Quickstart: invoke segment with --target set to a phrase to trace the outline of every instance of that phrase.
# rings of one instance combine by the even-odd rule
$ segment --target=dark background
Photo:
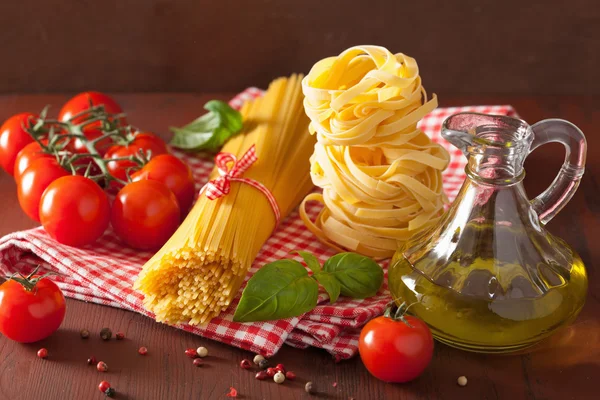
[[[418,60],[427,90],[440,94],[517,93],[540,94],[600,94],[600,3],[596,0],[500,0],[419,1],[389,0],[123,0],[119,1],[65,0],[1,0],[0,11],[0,93],[72,92],[92,89],[115,92],[148,91],[206,92],[219,91],[238,91],[248,86],[264,86],[275,77],[295,72],[307,72],[318,59],[337,54],[351,45],[376,44],[388,47],[393,52],[404,52]]]

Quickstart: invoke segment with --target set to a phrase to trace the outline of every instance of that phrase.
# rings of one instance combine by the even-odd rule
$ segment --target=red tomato
[[[359,340],[359,353],[364,364],[371,374],[382,381],[400,383],[412,380],[419,376],[425,369],[430,362],[433,352],[433,338],[427,325],[420,319],[406,315],[405,322],[382,316],[374,319],[365,325],[361,332]]]
[[[175,194],[183,216],[187,213],[193,201],[195,193],[194,179],[190,168],[181,159],[169,154],[163,154],[155,157],[140,170],[131,175],[133,182],[146,179],[158,181],[163,183]]]
[[[66,102],[61,109],[59,113],[58,119],[63,122],[67,121],[75,115],[90,108],[90,101],[92,105],[99,105],[103,104],[107,113],[114,114],[118,114],[123,112],[122,109],[114,99],[107,95],[99,92],[90,91],[78,94]],[[82,121],[78,119],[73,122],[77,123]],[[123,122],[125,124],[124,119]]]
[[[128,146],[113,146],[107,151],[104,158],[109,159],[127,157],[139,154],[140,150],[145,154],[149,150],[151,154],[151,158],[161,154],[167,154],[168,150],[165,143],[157,136],[151,133],[137,133],[134,140]],[[118,161],[112,161],[107,164],[108,169],[112,176],[122,180],[127,180],[127,170],[138,166],[135,162],[127,160],[120,160]]]
[[[0,332],[11,340],[23,343],[32,343],[46,338],[56,331],[64,319],[66,308],[64,296],[55,283],[43,277],[35,285],[31,291],[27,291],[21,284],[13,280],[8,280],[0,286]]]
[[[89,152],[83,141],[78,138],[76,138],[68,145],[68,149],[74,153],[82,154],[83,153],[89,153]],[[102,157],[113,144],[113,142],[110,137],[108,137],[95,143],[95,148]],[[100,129],[94,127],[90,128],[85,127],[83,131],[86,138],[90,141],[98,138],[104,134]]]
[[[18,154],[15,160],[14,173],[15,182],[19,182],[22,175],[25,170],[36,160],[42,158],[54,158],[54,156],[43,151],[39,143],[34,141],[25,146]],[[45,139],[41,142],[46,145],[49,142]]]
[[[72,175],[60,178],[51,183],[42,196],[40,204],[40,220],[47,233],[58,242],[72,246],[79,247],[93,243],[103,235],[110,222],[110,204],[107,196],[97,183],[85,177]]]
[[[28,126],[32,126],[32,120],[37,117],[31,113],[22,113],[13,116],[5,121],[3,125],[0,128],[0,166],[7,172],[12,175],[14,170],[15,160],[19,152],[28,144],[34,141],[32,137],[23,129],[23,125]]]
[[[114,201],[111,216],[111,221],[114,231],[125,243],[134,248],[144,250],[151,250],[159,248],[169,239],[178,227],[180,220],[180,210],[175,195],[161,182],[150,180],[142,180],[129,184],[119,191]]]
[[[19,204],[25,213],[31,218],[36,221],[40,221],[39,211],[40,201],[45,190],[52,182],[61,177],[69,175],[68,171],[61,167],[55,158],[40,158],[34,161],[22,174],[17,184],[17,192]]]

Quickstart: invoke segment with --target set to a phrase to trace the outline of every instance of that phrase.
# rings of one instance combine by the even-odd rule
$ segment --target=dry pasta
[[[201,195],[181,226],[163,248],[145,264],[134,286],[145,295],[144,304],[147,309],[155,313],[157,321],[171,323],[205,324],[226,309],[237,293],[251,264],[275,227],[274,212],[264,194],[248,184],[231,181],[231,192],[213,201]],[[263,97],[246,103],[241,110],[246,131],[230,140],[221,150],[240,158],[252,145],[256,146],[258,160],[244,173],[243,177],[255,180],[270,190],[284,218],[313,187],[309,173],[309,158],[316,140],[307,133],[309,122],[302,109],[301,75],[274,80]],[[213,170],[210,179],[218,177],[218,172]]]
[[[301,216],[308,228],[322,241],[339,249],[343,248],[374,257],[388,258],[411,236],[439,220],[445,199],[442,187],[442,173],[449,161],[448,153],[416,127],[419,120],[437,106],[437,97],[428,100],[420,78],[416,60],[401,53],[393,54],[383,47],[373,46],[358,46],[346,50],[338,56],[324,59],[316,63],[303,81],[304,108],[311,121],[310,132],[316,135],[318,141],[311,159],[311,176],[314,183],[323,189],[323,195],[314,193],[307,196],[300,208]],[[324,207],[314,223],[307,214],[305,205],[309,200],[324,203]]]

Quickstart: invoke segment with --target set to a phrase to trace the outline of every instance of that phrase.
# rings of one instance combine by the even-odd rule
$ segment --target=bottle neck
[[[511,148],[483,145],[473,146],[469,148],[469,156],[467,166],[467,173],[470,178],[480,181],[484,183],[501,185],[517,183],[523,179],[524,175],[523,164],[527,153],[523,148],[517,147]]]

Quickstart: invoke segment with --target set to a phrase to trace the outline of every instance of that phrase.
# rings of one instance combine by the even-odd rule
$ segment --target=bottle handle
[[[553,142],[557,142],[564,145],[566,153],[565,160],[558,174],[550,186],[532,201],[530,201],[542,224],[547,224],[571,199],[578,187],[584,172],[586,159],[587,145],[583,132],[576,125],[561,119],[546,119],[533,125],[534,138],[531,147],[530,153],[542,145]]]

